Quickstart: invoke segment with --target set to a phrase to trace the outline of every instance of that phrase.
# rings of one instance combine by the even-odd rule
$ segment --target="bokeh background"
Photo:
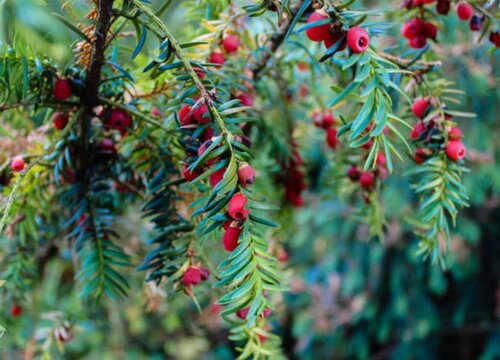
[[[257,106],[266,124],[261,146],[272,146],[271,138],[278,138],[283,121],[294,121],[300,151],[305,160],[308,178],[305,206],[299,209],[284,208],[272,217],[282,226],[272,236],[273,245],[282,252],[281,266],[289,281],[290,291],[276,300],[278,307],[270,318],[273,330],[282,336],[284,353],[290,359],[482,359],[500,359],[500,168],[499,115],[500,89],[498,85],[500,52],[493,52],[489,43],[480,42],[455,15],[441,18],[440,44],[432,44],[432,51],[445,62],[442,74],[466,92],[459,109],[477,113],[477,118],[460,121],[469,152],[467,164],[471,171],[463,177],[471,200],[470,207],[461,212],[444,269],[423,260],[416,254],[418,239],[410,232],[415,201],[403,171],[411,164],[411,160],[395,165],[400,169],[385,182],[382,195],[383,212],[387,221],[385,239],[369,239],[366,227],[358,225],[364,203],[346,189],[345,169],[337,155],[325,149],[322,131],[311,127],[311,115],[318,97],[328,99],[330,85],[345,82],[350,74],[342,74],[332,63],[319,66],[300,45],[305,35],[293,35],[282,49],[288,53],[280,67],[287,86],[281,89],[271,78],[262,82]],[[128,274],[133,289],[128,299],[96,308],[81,303],[73,279],[71,247],[54,248],[52,242],[58,231],[46,229],[38,240],[39,257],[35,263],[38,276],[29,276],[30,262],[26,262],[27,306],[22,317],[14,319],[9,316],[7,304],[0,306],[0,322],[7,330],[0,342],[2,359],[41,358],[46,355],[56,359],[229,359],[236,357],[227,338],[227,329],[217,315],[219,309],[214,303],[219,295],[207,284],[196,289],[203,310],[200,314],[190,299],[182,294],[171,297],[167,287],[144,283],[144,274],[131,269]],[[33,52],[52,58],[62,69],[72,61],[72,43],[77,38],[51,12],[63,13],[60,1],[0,0],[0,39],[3,44],[28,42]],[[149,247],[142,242],[151,227],[133,207],[125,212],[116,223],[128,253],[134,254],[133,263],[139,265]],[[189,39],[203,32],[197,24],[205,13],[188,13],[182,1],[174,2],[163,18],[181,39]],[[136,40],[133,35],[120,41],[117,56],[138,79],[138,86],[148,86],[147,79],[140,79],[141,69],[148,59],[145,55],[129,61]],[[43,346],[56,321],[63,318],[75,323],[75,338],[66,344],[63,352],[55,346]],[[281,195],[268,181],[274,165],[268,158],[257,153],[256,166],[260,171],[256,190],[279,204]],[[0,118],[0,129],[26,136],[24,119]],[[405,48],[397,24],[383,41],[384,46]],[[271,21],[248,20],[247,25],[254,34],[272,32]],[[357,5],[394,10],[401,4],[396,0],[379,0]],[[88,4],[84,1],[73,4],[77,17],[87,12]],[[11,145],[7,137],[2,137],[2,151],[8,152]],[[198,1],[201,7],[211,2],[216,12],[218,1]],[[388,16],[397,23],[402,23],[395,10]],[[309,68],[302,72],[296,66],[299,60]],[[8,246],[8,238],[2,235],[0,246]],[[310,54],[318,53],[314,45],[310,45]],[[219,247],[216,239],[208,246]],[[158,45],[151,40],[150,49]]]

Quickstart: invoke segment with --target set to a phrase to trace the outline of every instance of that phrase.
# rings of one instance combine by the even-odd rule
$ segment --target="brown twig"
[[[81,101],[83,108],[79,121],[81,133],[80,134],[80,145],[78,174],[81,179],[85,179],[85,174],[87,170],[88,160],[89,141],[91,130],[91,120],[93,116],[93,108],[99,104],[99,89],[101,72],[105,57],[105,51],[107,35],[109,31],[113,11],[112,6],[114,0],[100,0],[98,3],[95,36],[95,40],[93,43],[91,59],[86,75],[85,87],[81,96]]]
[[[389,60],[393,62],[401,68],[411,70],[411,65],[419,65],[423,67],[423,69],[418,69],[413,72],[423,72],[423,71],[427,72],[434,67],[442,67],[442,61],[427,61],[419,60],[415,61],[411,59],[407,59],[386,53],[381,51],[382,52],[378,52],[378,55]]]
[[[279,31],[272,36],[267,50],[263,55],[260,60],[255,66],[252,72],[252,78],[255,80],[259,80],[271,57],[282,44],[284,42],[287,33],[292,23],[292,20],[296,15],[303,2],[304,1],[300,1],[297,5],[292,11],[292,15],[284,20],[281,26]]]

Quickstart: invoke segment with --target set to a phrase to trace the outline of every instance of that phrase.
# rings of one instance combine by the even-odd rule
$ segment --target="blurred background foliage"
[[[334,64],[318,65],[298,44],[304,39],[304,34],[292,36],[283,48],[284,57],[277,67],[286,84],[285,89],[269,78],[260,83],[257,106],[268,128],[262,139],[262,146],[269,146],[287,122],[294,121],[300,151],[307,167],[309,187],[304,208],[293,210],[285,207],[273,219],[282,225],[272,238],[276,247],[284,246],[290,258],[282,263],[291,290],[280,299],[277,311],[271,317],[273,328],[282,336],[285,355],[291,359],[500,359],[500,144],[497,137],[500,123],[499,51],[492,52],[488,43],[477,44],[466,25],[453,16],[444,18],[440,38],[442,45],[432,45],[437,57],[444,60],[444,74],[466,92],[461,109],[477,113],[477,118],[460,121],[469,151],[469,172],[464,179],[471,201],[471,207],[461,212],[445,270],[425,262],[416,254],[417,240],[411,232],[411,204],[415,201],[403,170],[408,164],[397,163],[398,171],[385,182],[382,195],[383,211],[388,222],[385,240],[369,239],[367,230],[355,220],[362,201],[350,191],[334,191],[348,188],[344,174],[346,169],[338,155],[325,147],[323,133],[310,125],[312,110],[318,107],[317,99],[330,97],[329,84],[344,84],[349,79]],[[8,331],[0,340],[3,360],[46,356],[56,359],[227,359],[236,357],[227,338],[227,330],[217,316],[219,309],[214,303],[218,294],[207,285],[197,294],[204,310],[199,314],[191,300],[182,294],[167,302],[166,289],[143,283],[144,275],[130,270],[129,277],[133,290],[128,299],[97,309],[81,304],[73,278],[70,247],[45,263],[43,254],[35,262],[18,255],[26,277],[26,288],[30,289],[23,315],[16,318],[9,317],[9,304],[0,305],[0,322]],[[0,4],[0,38],[3,43],[51,58],[62,69],[73,61],[71,43],[78,39],[52,12],[62,14],[66,19],[83,17],[90,7],[85,1],[71,1],[71,14],[61,9],[62,2],[54,0],[2,0]],[[172,1],[163,19],[181,40],[195,38],[206,30],[199,24],[202,17],[217,18],[221,0]],[[119,217],[117,227],[135,256],[131,263],[138,265],[147,249],[141,240],[151,227],[132,210]],[[140,87],[149,88],[148,80],[140,77],[148,54],[159,45],[149,38],[142,54],[132,61],[129,56],[135,45],[135,36],[132,32],[117,43],[117,62],[131,72]],[[279,203],[281,195],[268,180],[276,170],[276,164],[266,157],[263,150],[261,157],[257,151],[255,165],[259,171],[256,192],[265,194],[273,203]],[[49,332],[64,319],[75,325],[75,338],[65,346],[64,352],[50,342]],[[273,32],[273,14],[247,23],[251,35]],[[21,116],[9,115],[9,126],[21,131],[32,128]],[[364,1],[366,6],[398,9],[400,1]],[[384,46],[404,46],[396,26]],[[61,235],[47,230],[37,241],[41,251],[57,251],[44,246],[44,238]],[[198,11],[188,10],[183,4],[199,3]],[[31,266],[43,270],[40,275],[32,276]],[[307,65],[306,73],[296,66],[299,61]],[[43,355],[35,349],[41,344],[45,349]],[[7,240],[2,237],[0,246],[7,246]],[[0,128],[8,125],[2,117]],[[392,21],[402,22],[392,13]]]

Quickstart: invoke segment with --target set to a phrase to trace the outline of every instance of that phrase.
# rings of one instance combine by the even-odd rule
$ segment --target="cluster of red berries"
[[[336,120],[331,112],[326,112],[322,113],[319,111],[315,111],[313,114],[313,122],[316,127],[323,129],[326,133],[326,142],[328,146],[332,149],[336,148],[339,142],[337,136],[337,131],[334,127]]]
[[[304,174],[301,168],[303,163],[303,159],[298,151],[298,144],[293,140],[290,141],[291,157],[287,163],[282,164],[282,174],[286,174],[281,180],[285,186],[285,200],[290,204],[297,207],[301,207],[303,204],[302,192],[306,189],[305,179]]]
[[[209,269],[203,266],[199,265],[190,265],[186,270],[183,275],[183,282],[185,286],[189,288],[197,285],[201,282],[208,280],[210,273]]]
[[[336,22],[332,22],[311,27],[306,30],[306,35],[310,40],[318,42],[322,41],[327,49],[341,41],[342,43],[338,45],[338,50],[340,51],[344,50],[348,45],[353,53],[362,53],[369,47],[370,39],[367,31],[360,27],[353,27],[346,31],[342,29],[342,24]],[[312,13],[309,17],[307,23],[323,22],[328,19],[330,19],[330,15],[318,10]]]
[[[238,245],[238,241],[243,228],[244,222],[249,214],[249,210],[245,209],[247,198],[243,193],[240,192],[233,195],[228,204],[228,215],[230,219],[223,225],[225,232],[223,238],[223,245],[226,250],[232,252]],[[196,153],[191,154],[188,146],[186,149],[187,153],[193,155],[183,166],[182,170],[183,176],[186,180],[191,182],[197,178],[203,173],[201,168],[190,169],[190,164],[197,160],[195,158],[201,156],[214,142],[214,129],[208,128],[202,132],[201,137],[204,142],[199,146]],[[183,126],[191,125],[197,123],[201,125],[211,121],[207,106],[198,102],[193,108],[186,105],[182,107],[179,113],[179,118]],[[237,171],[239,183],[241,187],[245,188],[255,182],[256,172],[247,162],[240,163]],[[209,174],[209,181],[212,189],[216,187],[223,178],[227,168],[223,167]],[[250,139],[244,136],[239,136],[235,139],[248,147],[251,147]],[[215,164],[220,157],[208,160],[205,164],[209,167]],[[244,105],[248,103],[249,99],[243,97],[239,99]]]
[[[435,40],[438,32],[438,27],[434,23],[426,21],[418,17],[416,17],[406,22],[402,27],[401,32],[404,37],[408,40],[410,47],[418,49],[424,47],[427,43],[427,39]]]
[[[367,194],[374,190],[376,183],[377,179],[385,179],[388,174],[386,157],[384,153],[377,153],[377,165],[375,169],[371,170],[363,171],[356,166],[357,165],[352,165],[348,168],[347,173],[348,178],[353,182],[358,182],[360,187],[363,191],[363,197],[366,202],[370,201],[369,200]]]
[[[459,128],[455,127],[451,127],[444,129],[437,121],[441,117],[440,113],[426,122],[425,123],[424,118],[429,112],[432,106],[430,98],[421,98],[413,102],[412,109],[413,114],[420,120],[414,126],[410,134],[411,139],[415,142],[422,143],[424,146],[417,148],[414,153],[414,161],[419,164],[423,162],[434,155],[436,151],[440,151],[442,143],[446,144],[445,149],[447,156],[454,161],[460,161],[466,156],[466,149],[462,141],[463,134]],[[451,115],[444,113],[445,121],[451,121]],[[447,136],[442,136],[444,131]]]
[[[237,35],[232,34],[228,34],[223,37],[222,42],[222,47],[227,55],[232,54],[237,52],[240,45],[240,41]],[[210,54],[209,58],[209,62],[213,64],[217,64],[220,68],[225,62],[225,56],[223,52],[219,51],[215,51]],[[198,72],[198,74],[202,79],[205,75],[201,76]]]
[[[246,209],[247,197],[241,193],[236,193],[231,198],[228,204],[228,213],[230,220],[226,221],[223,227],[225,231],[223,238],[223,245],[224,249],[230,252],[234,251],[238,245],[239,238],[243,229],[244,223],[250,212],[250,210]],[[252,179],[252,184],[255,173],[254,171],[249,165],[244,168],[239,167],[238,174],[241,183],[243,172],[247,173],[245,177],[249,175]]]
[[[424,21],[424,12],[420,11],[420,16],[405,23],[401,29],[403,36],[409,40],[409,45],[413,48],[421,48],[425,46],[428,39],[435,40],[438,30],[437,26],[431,22]],[[466,1],[459,1],[456,6],[456,13],[459,19],[463,21],[469,21],[470,30],[476,32],[481,30],[484,22],[484,16],[475,12],[474,7]],[[424,5],[436,2],[436,12],[441,15],[446,15],[450,12],[451,6],[451,0],[403,0],[403,7],[407,9],[422,8]],[[490,40],[496,47],[500,47],[500,34],[497,30],[490,33]]]

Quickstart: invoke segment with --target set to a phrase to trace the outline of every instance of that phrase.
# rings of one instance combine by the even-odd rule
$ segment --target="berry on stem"
[[[200,171],[196,169],[190,170],[188,169],[189,165],[187,164],[188,163],[184,164],[182,168],[182,172],[184,179],[185,179],[190,182],[197,178],[197,177],[201,175],[201,173]]]
[[[244,106],[253,106],[254,104],[254,100],[252,96],[249,94],[247,93],[243,93],[239,95],[236,98],[240,100],[241,104]]]
[[[496,31],[492,31],[490,34],[489,39],[491,43],[493,43],[498,49],[500,46],[500,32]]]
[[[483,19],[482,17],[478,15],[475,15],[471,18],[470,23],[470,27],[471,31],[480,31],[482,27]]]
[[[326,141],[328,146],[333,149],[334,148],[338,145],[337,130],[333,128],[329,128],[326,132]]]
[[[231,218],[237,220],[245,219],[249,214],[250,211],[245,208],[247,201],[247,199],[245,195],[241,193],[235,193],[231,198],[228,205],[228,213]]]
[[[412,106],[412,111],[415,116],[421,119],[427,110],[430,104],[429,100],[425,98],[420,98],[422,99],[415,100]]]
[[[254,169],[248,164],[247,163],[243,163],[238,169],[238,176],[240,184],[244,187],[254,184],[255,180],[256,173]]]
[[[209,181],[211,185],[212,189],[223,179],[224,174],[226,170],[226,168],[223,168],[216,171],[209,176]]]
[[[327,37],[323,40],[324,42],[325,47],[328,49],[331,47],[339,41],[345,36],[346,32],[347,31],[341,31],[339,32],[333,33],[329,33]],[[342,51],[343,50],[347,47],[347,43],[345,39],[342,39],[343,43],[338,47],[338,51]]]
[[[55,82],[53,90],[53,96],[58,100],[65,100],[71,97],[72,92],[71,91],[71,84],[69,80],[64,78],[60,78],[55,81]]]
[[[218,64],[219,66],[217,67],[220,67],[224,64],[225,60],[225,59],[224,55],[220,52],[215,52],[211,53],[209,58],[209,62],[213,64]]]
[[[238,222],[234,222],[228,221],[224,224],[225,232],[223,238],[223,246],[225,250],[231,252],[235,250],[237,248],[238,244],[238,240],[240,235],[242,231],[242,228],[238,226]]]
[[[201,272],[199,268],[192,266],[191,266],[184,272],[183,277],[183,281],[186,286],[189,287],[192,285],[196,285],[200,283],[202,279],[201,276]]]
[[[451,8],[451,2],[448,0],[438,0],[436,7],[437,14],[438,13],[442,15],[447,15],[449,12]]]
[[[306,35],[310,40],[315,41],[322,41],[327,38],[330,33],[330,24],[325,24],[317,26],[306,29]],[[308,24],[314,22],[327,19],[330,17],[318,11],[314,11],[310,16],[307,22]]]
[[[239,43],[239,38],[235,35],[228,35],[223,38],[223,46],[226,52],[229,54],[237,52],[240,42]]]
[[[58,111],[53,114],[52,119],[54,127],[59,130],[63,130],[66,126],[68,123],[68,116],[66,113]]]
[[[117,108],[113,108],[110,113],[105,125],[113,129],[124,131],[132,126],[132,118],[129,113],[121,109]]]
[[[424,26],[424,22],[419,18],[415,18],[408,21],[404,24],[403,25],[401,29],[401,33],[405,38],[410,39],[414,38],[421,35],[423,32]]]
[[[193,114],[194,119],[199,123],[206,123],[210,122],[210,117],[205,115],[209,112],[208,106],[204,103],[194,109]]]
[[[430,22],[425,22],[423,28],[423,32],[426,38],[435,39],[437,35],[438,31],[438,28],[434,23]]]
[[[184,105],[180,110],[178,114],[179,118],[180,121],[182,126],[190,125],[190,124],[194,123],[194,120],[193,115],[191,112],[191,107],[188,105]]]
[[[365,51],[368,47],[370,42],[368,33],[365,29],[358,27],[353,27],[348,31],[347,36],[347,43],[353,52],[357,53],[361,53]]]
[[[21,172],[25,167],[25,163],[22,157],[21,156],[17,156],[13,158],[11,162],[11,168],[13,172]]]
[[[454,161],[458,161],[463,159],[465,157],[466,153],[466,149],[462,142],[460,141],[450,141],[446,147],[446,153],[449,158]]]
[[[374,175],[372,172],[366,171],[364,172],[362,172],[359,179],[361,187],[365,189],[371,189],[371,188],[374,184]]]
[[[13,304],[10,309],[10,315],[13,317],[18,317],[22,315],[23,309],[20,305],[14,304]]]
[[[361,171],[359,170],[357,166],[353,165],[348,169],[347,174],[347,175],[351,181],[356,182],[354,181],[358,181],[361,175]]]
[[[474,13],[474,9],[473,8],[470,4],[464,1],[461,1],[457,6],[456,11],[458,16],[460,20],[465,21],[471,19]]]

